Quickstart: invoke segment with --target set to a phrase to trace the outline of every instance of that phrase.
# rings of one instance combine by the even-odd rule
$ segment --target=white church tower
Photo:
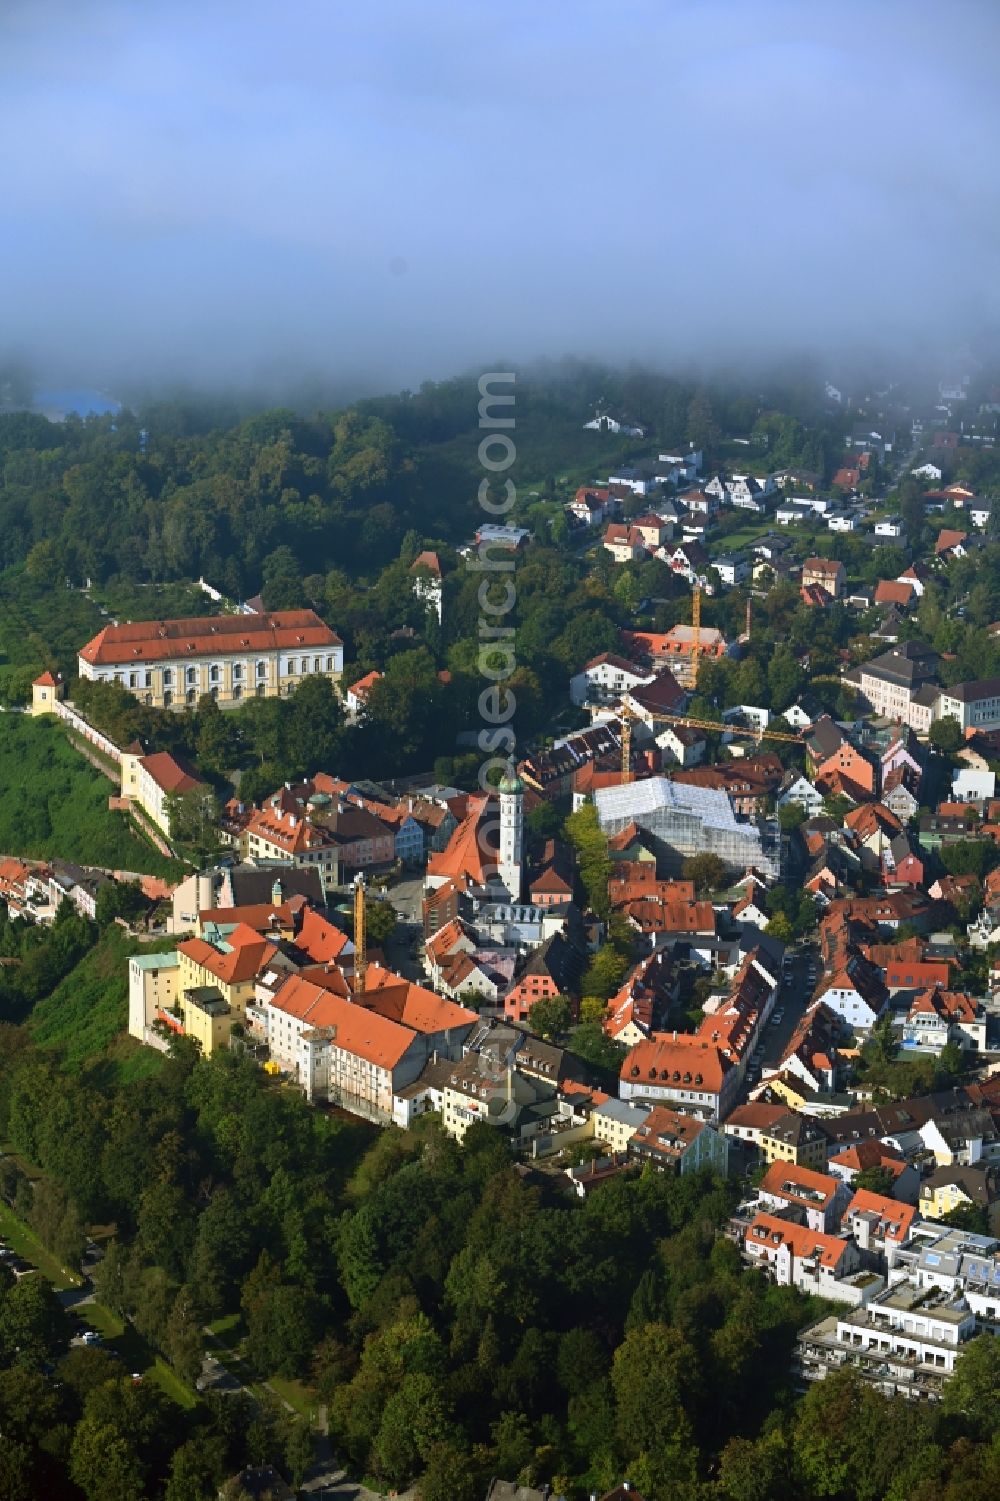
[[[524,835],[523,812],[524,785],[511,764],[498,786],[500,809],[500,841],[498,855],[498,877],[514,902],[520,901],[522,896]]]

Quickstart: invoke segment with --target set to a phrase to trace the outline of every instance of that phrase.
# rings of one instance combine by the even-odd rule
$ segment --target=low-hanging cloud
[[[251,382],[258,374],[317,372],[395,384],[443,375],[473,360],[578,352],[639,359],[737,358],[805,347],[831,350],[936,348],[973,337],[995,318],[999,213],[993,159],[1000,104],[994,80],[1000,12],[993,0],[880,0],[621,0],[617,3],[511,1],[499,10],[439,0],[383,0],[357,7],[320,0],[178,0],[152,7],[126,0],[8,0],[0,12],[0,128],[4,140],[1,347],[17,347],[50,376],[135,384],[170,378]]]

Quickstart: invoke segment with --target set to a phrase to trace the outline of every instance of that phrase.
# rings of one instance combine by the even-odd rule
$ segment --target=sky
[[[931,350],[970,338],[998,321],[998,5],[995,0],[509,0],[496,8],[464,0],[165,0],[2,0],[0,7],[0,356],[15,350],[51,381],[228,383],[320,374],[390,389],[504,359],[571,354],[666,364],[798,351]]]

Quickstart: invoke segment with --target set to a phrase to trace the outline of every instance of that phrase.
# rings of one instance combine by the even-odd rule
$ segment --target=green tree
[[[990,839],[964,839],[943,844],[939,852],[940,860],[946,871],[953,875],[973,875],[981,881],[995,863],[997,849]]]
[[[0,1446],[0,1498],[4,1501],[36,1501],[41,1492],[38,1487],[31,1448],[4,1434],[4,1441]]]
[[[111,1424],[97,1421],[85,1415],[75,1429],[70,1456],[70,1474],[89,1501],[140,1501],[144,1494],[142,1471],[133,1448]]]
[[[50,1283],[39,1274],[22,1278],[0,1295],[0,1355],[6,1362],[38,1367],[53,1359],[67,1347],[69,1335],[67,1316]]]
[[[182,792],[169,794],[165,799],[170,839],[176,845],[203,860],[217,849],[219,842],[218,827],[219,809],[217,797],[213,789],[203,783]]]
[[[127,881],[109,880],[99,887],[96,899],[96,920],[99,927],[104,927],[119,917],[131,922],[149,910],[150,903],[143,894],[139,881]]]
[[[956,1362],[954,1374],[944,1388],[942,1410],[960,1421],[965,1432],[979,1442],[994,1442],[1000,1430],[1000,1410],[996,1398],[1000,1385],[1000,1343],[988,1335],[981,1335],[966,1345]]]
[[[373,1446],[372,1457],[378,1474],[394,1485],[402,1485],[414,1476],[422,1461],[426,1462],[435,1446],[445,1439],[449,1425],[449,1416],[438,1379],[429,1374],[417,1372],[406,1376],[400,1388],[387,1401]]]
[[[803,804],[793,801],[782,804],[778,811],[779,824],[783,833],[791,833],[806,821],[807,813]]]
[[[853,1181],[854,1190],[864,1190],[887,1197],[892,1197],[895,1181],[892,1171],[885,1167],[876,1166],[861,1170],[855,1177]]]
[[[390,901],[366,895],[365,902],[365,912],[367,940],[371,945],[383,948],[387,945],[398,925],[398,914]]]
[[[790,1469],[786,1442],[780,1430],[773,1430],[755,1441],[738,1437],[729,1440],[720,1457],[718,1477],[719,1490],[728,1501],[777,1501],[789,1493]]]
[[[943,754],[952,755],[960,748],[963,742],[963,734],[960,723],[953,717],[948,716],[932,722],[928,732],[928,738],[931,745]]]
[[[619,989],[629,968],[629,959],[612,943],[604,943],[591,960],[581,982],[582,989],[590,996],[607,1000]]]
[[[686,857],[682,864],[682,873],[685,879],[694,882],[698,896],[705,896],[721,888],[725,881],[727,872],[725,864],[718,855],[708,852]]]
[[[616,1080],[626,1051],[624,1047],[607,1036],[599,1022],[585,1022],[574,1028],[570,1034],[569,1045],[572,1052],[608,1080]]]
[[[220,1437],[199,1434],[183,1443],[174,1451],[170,1465],[170,1472],[164,1493],[164,1501],[205,1501],[216,1494],[225,1469],[224,1447]]]
[[[765,932],[770,936],[787,945],[795,939],[793,924],[785,914],[779,912],[772,917],[766,925]]]
[[[586,893],[588,905],[597,916],[606,918],[610,910],[608,888],[611,871],[607,837],[600,827],[596,807],[587,802],[565,820],[566,836],[575,849],[581,879]]]
[[[565,995],[541,999],[533,1004],[528,1013],[528,1021],[530,1030],[539,1036],[551,1041],[563,1035],[570,1027],[572,1020],[572,1004]]]
[[[193,1386],[202,1368],[204,1338],[198,1317],[194,1296],[191,1289],[182,1286],[175,1300],[166,1325],[163,1342],[164,1352],[182,1382]]]
[[[480,1473],[469,1456],[451,1442],[443,1441],[432,1446],[427,1456],[427,1467],[418,1487],[419,1501],[479,1501],[482,1481]]]

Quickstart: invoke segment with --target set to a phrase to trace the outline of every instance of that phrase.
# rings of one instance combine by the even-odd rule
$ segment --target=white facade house
[[[180,960],[176,950],[167,953],[135,955],[130,957],[128,967],[128,1034],[142,1042],[148,1042],[150,1031],[159,1011],[173,1008],[179,997]]]
[[[877,537],[895,540],[905,537],[905,528],[902,520],[898,517],[893,516],[880,519],[875,523],[874,533]]]
[[[625,417],[618,417],[608,413],[598,412],[594,417],[583,425],[584,430],[594,430],[617,435],[641,437],[645,436],[645,428],[633,420]]]
[[[588,704],[608,705],[617,702],[629,689],[652,682],[653,674],[640,670],[633,662],[611,653],[603,653],[588,664],[570,680],[570,699],[578,708]]]
[[[776,804],[780,808],[789,804],[797,804],[805,809],[807,816],[812,817],[822,811],[824,800],[823,796],[805,775],[800,775],[776,796]]]
[[[711,565],[718,573],[722,583],[728,586],[734,586],[745,581],[750,576],[750,561],[745,555],[721,554],[711,559]]]
[[[996,774],[988,770],[977,770],[970,767],[961,767],[953,772],[951,787],[952,800],[958,802],[982,802],[996,797]]]
[[[845,970],[832,977],[817,997],[853,1028],[865,1031],[870,1030],[885,1009],[885,997],[871,995],[854,982]]]
[[[991,729],[1000,727],[1000,678],[963,682],[941,690],[935,704],[934,719],[955,718],[964,732],[970,729]]]

